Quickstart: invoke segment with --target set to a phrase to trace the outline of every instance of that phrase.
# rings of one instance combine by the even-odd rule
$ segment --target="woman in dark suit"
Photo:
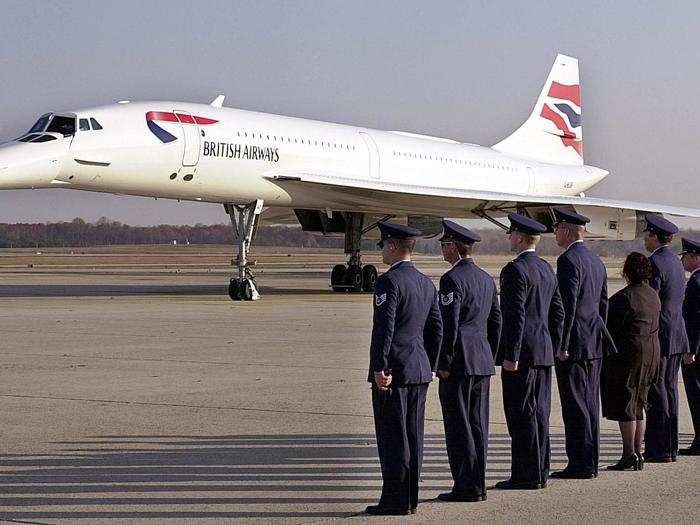
[[[623,454],[619,463],[606,467],[610,470],[639,470],[643,467],[642,448],[645,427],[644,414],[649,388],[656,380],[659,365],[660,353],[658,334],[661,305],[656,291],[648,285],[652,274],[652,267],[648,258],[641,253],[633,252],[626,259],[622,273],[628,283],[626,287],[611,297],[609,305],[608,328],[619,353],[604,358],[601,395],[604,418],[619,422],[623,443]]]

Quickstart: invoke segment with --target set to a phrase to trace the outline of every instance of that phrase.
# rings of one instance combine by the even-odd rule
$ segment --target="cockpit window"
[[[51,121],[46,131],[50,132],[59,133],[63,134],[65,138],[66,137],[75,134],[76,128],[76,118],[70,117],[55,115]]]
[[[89,131],[90,129],[90,125],[88,119],[84,118],[80,118],[82,119],[79,119],[79,130],[82,131]]]
[[[16,139],[20,142],[29,142],[38,137],[39,137],[39,134],[30,134],[28,135],[27,135],[18,139]]]
[[[102,130],[103,128],[98,122],[95,118],[90,118],[90,121],[92,125],[92,129],[95,130]]]
[[[28,142],[35,143],[42,143],[57,140],[55,136],[48,134],[44,134],[34,133],[32,134],[28,134],[16,140],[21,142],[30,143]]]
[[[31,128],[28,133],[33,133],[40,132],[44,131],[50,119],[51,114],[46,114],[41,117],[38,120]]]
[[[44,134],[45,135],[41,135],[32,141],[32,143],[42,143],[57,140],[55,136]]]

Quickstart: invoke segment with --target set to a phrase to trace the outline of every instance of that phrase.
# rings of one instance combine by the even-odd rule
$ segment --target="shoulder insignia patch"
[[[447,294],[440,294],[441,304],[445,306],[446,306],[452,303],[454,299],[454,294],[455,293],[451,292]]]
[[[387,295],[388,294],[384,293],[380,295],[375,295],[375,305],[378,307],[385,303],[387,298]]]

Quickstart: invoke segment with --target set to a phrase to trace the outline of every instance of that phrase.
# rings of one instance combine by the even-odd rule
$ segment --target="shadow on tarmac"
[[[215,296],[228,297],[228,285],[203,285],[199,284],[185,285],[150,285],[146,284],[134,285],[116,285],[0,285],[0,298],[39,298],[62,297],[113,297],[159,295],[182,296]],[[283,296],[288,295],[336,295],[329,289],[299,288],[278,288],[266,286],[260,286],[261,295]]]
[[[77,519],[314,518],[353,517],[368,504],[375,503],[380,491],[381,479],[374,436],[361,434],[309,434],[302,435],[162,436],[101,436],[74,442],[60,442],[60,452],[47,455],[0,455],[0,515],[0,520]],[[451,479],[442,435],[426,435],[422,477],[423,489],[433,492],[451,490]],[[490,436],[487,478],[491,483],[509,476],[510,440],[504,433]],[[620,456],[620,437],[609,432],[601,437],[601,465],[615,462]],[[553,464],[565,463],[563,435],[552,434]],[[356,505],[358,511],[342,512],[336,506]],[[309,506],[328,505],[327,510],[302,510]],[[236,510],[200,508],[216,506],[237,506]],[[123,509],[142,505],[149,510]],[[18,507],[22,510],[1,510],[7,507]]]

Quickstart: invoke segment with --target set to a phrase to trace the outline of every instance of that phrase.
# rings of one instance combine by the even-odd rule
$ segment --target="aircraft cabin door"
[[[536,184],[534,171],[532,167],[528,166],[527,166],[526,170],[528,175],[528,192],[529,194],[533,194],[535,192],[535,188]]]
[[[186,167],[196,166],[198,162],[200,154],[200,141],[201,139],[199,126],[196,122],[191,114],[185,111],[175,110],[175,113],[182,127],[184,140],[184,149],[182,165]]]
[[[359,134],[365,143],[368,153],[369,164],[368,169],[371,179],[380,179],[380,158],[379,149],[373,138],[367,132],[359,132]]]

